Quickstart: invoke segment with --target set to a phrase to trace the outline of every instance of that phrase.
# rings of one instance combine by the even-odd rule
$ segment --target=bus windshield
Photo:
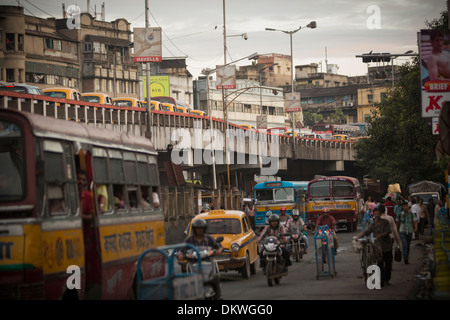
[[[24,168],[23,149],[23,135],[18,125],[14,123],[6,121],[0,121],[0,202],[20,201],[24,196],[24,186],[25,186],[23,173],[25,172]]]
[[[309,190],[309,196],[314,197],[330,197],[331,193],[330,192],[329,181],[319,181],[311,184],[310,183]]]
[[[332,181],[332,191],[333,197],[353,197],[354,194],[353,189],[353,185],[351,182],[347,181]]]
[[[256,201],[287,201],[285,200],[293,201],[293,188],[276,188],[274,189],[269,189],[257,190],[256,193]]]

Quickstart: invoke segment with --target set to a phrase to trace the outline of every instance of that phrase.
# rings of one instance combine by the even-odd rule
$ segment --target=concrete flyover
[[[152,111],[150,115],[142,108],[122,107],[70,100],[0,90],[0,107],[35,113],[61,119],[80,122],[115,131],[122,131],[135,135],[148,136],[149,131],[155,147],[160,154],[161,161],[174,161],[186,170],[194,170],[208,175],[214,162],[217,173],[244,170],[246,174],[256,174],[269,175],[290,172],[300,179],[313,175],[313,171],[345,174],[349,171],[346,167],[354,162],[354,142],[348,141],[327,140],[304,138],[294,138],[284,135],[263,133],[243,128],[229,123],[225,136],[225,122],[214,117],[211,125],[209,117],[160,111]],[[225,153],[228,149],[229,161],[226,161]],[[211,150],[215,150],[213,160]]]

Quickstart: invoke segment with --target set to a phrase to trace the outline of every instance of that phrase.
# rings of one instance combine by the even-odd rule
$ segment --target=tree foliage
[[[421,112],[420,62],[417,56],[411,63],[407,63],[400,67],[401,80],[388,92],[387,97],[382,103],[378,104],[378,108],[369,120],[368,134],[370,138],[360,140],[356,146],[356,155],[357,165],[365,169],[372,178],[380,180],[385,185],[393,183],[399,183],[404,191],[406,186],[413,182],[423,180],[431,180],[444,182],[444,175],[436,158],[435,149],[439,139],[437,135],[432,134],[430,118],[422,118]],[[448,30],[448,11],[442,11],[440,18],[430,21],[426,20],[425,25],[431,29],[437,29]]]
[[[360,140],[356,146],[356,154],[357,164],[365,169],[373,179],[378,179],[385,185],[393,183],[399,183],[404,191],[409,183],[421,180],[429,180],[442,181],[443,174],[436,162],[435,149],[438,142],[438,136],[432,134],[430,119],[421,117],[421,96],[419,59],[416,58],[412,63],[408,63],[400,67],[401,80],[389,91],[385,100],[376,107],[378,107],[369,120],[368,132],[369,138]]]

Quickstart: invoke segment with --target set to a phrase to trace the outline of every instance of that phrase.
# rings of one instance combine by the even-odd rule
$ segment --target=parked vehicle
[[[40,95],[44,95],[44,93],[41,88],[40,88],[36,86],[24,84],[5,84],[7,85],[2,85],[0,86],[0,90],[8,91],[12,91],[16,92],[33,94]]]
[[[349,141],[350,140],[348,135],[338,134],[337,135],[333,135],[331,138],[331,140]]]
[[[416,182],[408,185],[407,187],[407,191],[410,196],[416,198],[421,198],[426,206],[430,198],[434,198],[434,203],[437,203],[441,199],[445,199],[446,189],[444,185],[438,182],[430,181],[423,180],[423,181]]]
[[[112,98],[108,95],[103,93],[93,92],[89,92],[87,93],[83,93],[81,94],[82,100],[86,102],[90,102],[107,105],[112,105],[113,103]]]
[[[174,106],[174,110],[173,111],[175,112],[182,113],[186,114],[189,113],[189,109],[185,107],[179,106]]]
[[[120,97],[118,98],[114,98],[113,101],[113,105],[124,107],[133,107],[144,108],[144,107],[139,99],[135,98],[127,97]]]
[[[199,110],[190,110],[190,114],[202,116],[206,116],[206,112]]]
[[[170,103],[164,102],[159,103],[161,104],[161,110],[170,112],[174,112],[176,106]]]
[[[49,88],[43,89],[44,94],[50,97],[64,99],[82,101],[82,97],[80,92],[76,89],[72,88],[60,87],[56,87],[58,88]]]
[[[312,134],[307,134],[303,137],[307,138],[320,139],[326,139],[321,135],[316,133],[310,133]]]

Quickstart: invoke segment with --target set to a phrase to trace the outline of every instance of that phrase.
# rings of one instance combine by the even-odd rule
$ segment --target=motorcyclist
[[[289,216],[286,213],[286,207],[281,207],[280,209],[280,213],[279,217],[280,223],[285,223],[289,220]]]
[[[335,248],[334,252],[335,256],[337,254],[338,244],[336,233],[337,229],[336,224],[334,217],[330,215],[330,210],[327,206],[322,209],[322,215],[317,219],[315,228],[314,233],[315,234],[318,228],[318,226],[327,225],[328,227],[331,231],[333,235],[334,247]]]
[[[296,208],[295,207],[292,211],[292,217],[286,222],[285,226],[289,232],[293,226],[299,228],[299,230],[307,232],[306,226],[303,220],[300,216],[300,211]],[[305,249],[304,253],[307,254],[308,252],[308,240],[307,236],[303,233],[302,234],[301,239],[305,244]]]
[[[195,246],[203,246],[212,247],[215,251],[214,255],[220,255],[224,249],[220,243],[216,241],[213,237],[205,233],[206,232],[207,224],[204,219],[197,219],[192,224],[192,230],[193,234],[185,239],[185,243],[189,243]],[[182,261],[185,257],[185,253],[187,248],[185,247],[180,250],[178,254],[178,259]]]
[[[207,224],[204,219],[197,219],[192,224],[192,232],[193,234],[185,239],[185,243],[191,244],[195,246],[201,246],[212,247],[214,250],[214,255],[220,255],[224,249],[220,242],[218,242],[210,235],[206,234]],[[218,278],[213,281],[216,292],[218,299],[221,299],[221,292],[220,279]],[[182,247],[178,252],[178,256],[179,261],[184,261],[187,247]]]
[[[278,238],[278,240],[285,244],[286,244],[288,240],[284,234],[286,233],[284,226],[281,225],[279,216],[276,214],[271,214],[269,217],[269,225],[266,226],[261,233],[258,239],[258,243],[264,240],[265,237],[270,236],[274,236]],[[282,245],[282,256],[285,261],[285,268],[293,264],[290,260],[290,255],[287,249]],[[260,265],[265,271],[265,261],[263,253],[264,250],[261,250],[260,255]]]

